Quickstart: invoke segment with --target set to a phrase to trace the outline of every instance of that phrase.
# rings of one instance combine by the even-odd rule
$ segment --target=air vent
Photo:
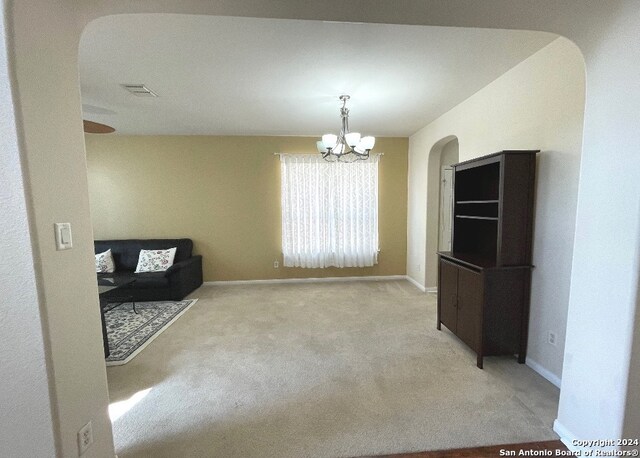
[[[121,86],[134,95],[140,97],[159,97],[156,93],[149,89],[143,84],[122,84]]]

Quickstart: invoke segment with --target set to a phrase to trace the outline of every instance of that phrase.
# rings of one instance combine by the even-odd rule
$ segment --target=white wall
[[[578,49],[566,39],[559,38],[415,134],[410,138],[409,161],[409,205],[408,272],[410,276],[427,287],[435,287],[437,282],[437,233],[438,215],[426,209],[437,208],[440,158],[436,150],[430,155],[433,146],[444,137],[454,135],[458,136],[460,161],[507,149],[541,149],[538,160],[533,259],[532,298],[528,356],[558,380],[561,375],[569,294],[579,174],[584,105],[584,64]],[[558,335],[558,344],[554,347],[545,342],[549,329]],[[426,263],[426,273],[417,272],[416,265]]]
[[[587,69],[587,94],[579,192],[569,310],[561,395],[556,429],[566,437],[622,437],[624,427],[635,425],[635,430],[625,430],[640,438],[639,422],[640,406],[627,403],[629,381],[635,380],[629,364],[640,356],[632,353],[633,335],[640,335],[635,315],[640,302],[638,291],[640,244],[640,130],[637,123],[640,118],[640,45],[640,9],[636,0],[615,3],[604,2],[613,14],[602,13],[604,17],[590,26],[605,28],[599,33],[582,34],[576,37],[584,55]],[[625,406],[629,416],[624,417]]]
[[[88,188],[77,69],[77,45],[81,28],[74,19],[73,8],[63,0],[45,1],[17,1],[12,3],[10,24],[13,54],[9,54],[9,63],[17,79],[15,89],[21,140],[20,147],[23,165],[24,180],[30,199],[29,230],[33,241],[24,240],[26,232],[20,231],[21,240],[14,246],[27,250],[31,247],[36,266],[35,278],[40,294],[40,309],[45,311],[46,317],[21,316],[17,330],[25,332],[24,338],[38,338],[38,333],[28,328],[45,326],[51,375],[49,388],[54,396],[54,419],[58,441],[58,457],[77,457],[77,433],[88,421],[92,421],[95,442],[84,457],[113,457],[113,443],[109,416],[106,377],[93,253],[93,238],[89,215]],[[74,246],[71,250],[55,251],[54,222],[71,222]],[[3,285],[3,290],[8,286],[10,294],[21,292],[21,285]],[[21,215],[24,221],[24,209],[15,209],[12,221]],[[4,376],[1,392],[14,396],[7,388]],[[53,455],[43,453],[23,456],[48,457]],[[31,442],[35,434],[25,429]],[[42,343],[34,341],[32,345],[37,345],[42,352]],[[15,357],[25,358],[20,350]],[[25,266],[16,259],[15,266]],[[35,281],[31,272],[29,285]],[[19,177],[19,169],[12,174]]]
[[[46,457],[55,455],[54,429],[48,381],[49,375],[45,354],[42,322],[35,279],[34,265],[26,207],[26,199],[18,146],[15,117],[7,65],[4,16],[5,6],[2,1],[0,10],[0,206],[2,213],[0,220],[0,252],[3,260],[0,264],[0,325],[2,342],[0,348],[0,456]]]
[[[588,78],[584,134],[564,367],[557,428],[565,438],[619,438],[624,431],[637,438],[637,415],[640,410],[627,391],[632,350],[632,336],[640,330],[633,322],[638,301],[638,281],[640,245],[640,160],[640,131],[637,127],[640,114],[640,87],[636,81],[640,70],[640,10],[636,0],[578,0],[562,2],[555,0],[487,0],[472,2],[465,0],[399,0],[379,3],[375,8],[362,8],[362,1],[325,0],[320,9],[314,2],[242,0],[212,2],[145,0],[134,2],[121,0],[35,0],[13,2],[8,18],[15,32],[9,54],[18,78],[10,83],[23,116],[16,115],[21,162],[28,165],[24,184],[28,195],[27,211],[14,207],[10,216],[20,221],[29,210],[34,215],[29,225],[35,238],[31,243],[42,296],[40,305],[50,319],[42,324],[51,342],[43,342],[56,370],[49,378],[49,388],[63,394],[55,399],[59,441],[68,451],[75,442],[76,426],[89,417],[100,417],[91,456],[112,457],[113,449],[106,411],[106,389],[100,354],[100,328],[95,287],[91,266],[90,226],[78,91],[77,46],[83,25],[101,15],[135,12],[213,14],[241,16],[540,30],[561,34],[576,42],[585,57]],[[59,256],[51,250],[51,224],[58,219],[70,220],[80,235],[76,249]],[[5,397],[13,392],[11,383],[2,378],[0,391]],[[19,297],[21,290],[13,281],[2,290]],[[48,448],[48,438],[37,436],[32,447]],[[19,322],[30,335],[39,335],[27,325],[29,315]],[[75,279],[70,290],[66,274]]]
[[[440,169],[444,166],[450,166],[455,163],[459,162],[459,146],[457,138],[450,141],[442,147],[442,151],[440,157]]]

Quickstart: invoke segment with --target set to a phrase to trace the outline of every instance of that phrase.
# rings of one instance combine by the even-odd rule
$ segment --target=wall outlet
[[[93,442],[92,424],[90,420],[89,422],[80,429],[78,433],[78,451],[79,455],[83,455]]]
[[[548,343],[551,345],[556,346],[557,341],[555,332],[551,331],[549,331],[548,334]]]
[[[273,267],[277,269],[278,267],[279,269],[279,261],[277,260],[275,260],[273,264]]]

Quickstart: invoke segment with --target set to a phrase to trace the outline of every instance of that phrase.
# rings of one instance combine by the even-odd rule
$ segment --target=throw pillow
[[[115,266],[112,254],[110,248],[106,251],[95,255],[95,259],[96,271],[98,273],[113,273],[115,270]]]
[[[173,265],[176,251],[176,247],[163,250],[140,250],[139,258],[135,273],[148,272],[156,272],[165,271]]]

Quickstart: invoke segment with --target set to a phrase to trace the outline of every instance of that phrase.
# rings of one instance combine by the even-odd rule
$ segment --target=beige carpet
[[[435,296],[419,292],[408,281],[238,286],[204,286],[191,295],[200,299],[190,310],[126,366],[108,368],[111,402],[131,400],[131,406],[113,424],[118,457],[343,457],[557,439],[552,430],[558,399],[558,390],[527,367],[510,358],[485,358],[485,371],[475,368],[475,355],[448,332],[435,330]]]

